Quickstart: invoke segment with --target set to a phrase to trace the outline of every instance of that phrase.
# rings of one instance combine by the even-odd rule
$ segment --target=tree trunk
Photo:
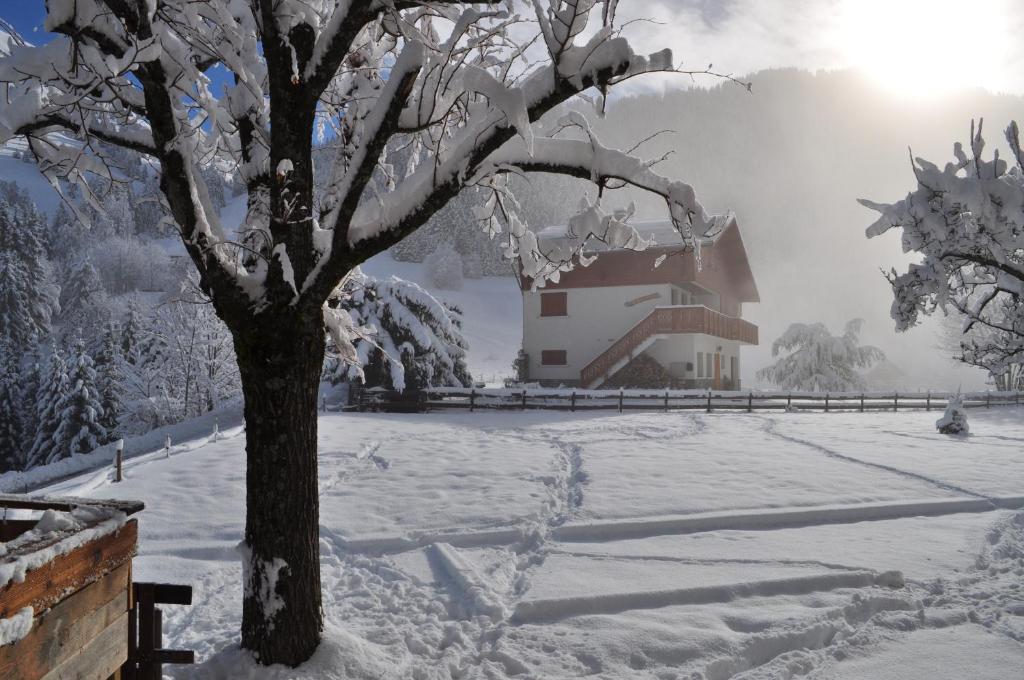
[[[322,630],[317,468],[317,394],[324,353],[324,339],[320,315],[288,308],[281,312],[264,312],[263,317],[272,317],[234,335],[245,403],[247,480],[245,543],[242,547],[244,574],[242,647],[251,651],[259,663],[296,666],[310,658],[320,642]]]

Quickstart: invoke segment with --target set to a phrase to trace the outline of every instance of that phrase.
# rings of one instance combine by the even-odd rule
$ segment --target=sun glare
[[[1007,77],[1008,33],[1010,33],[1008,0],[848,0],[842,5],[843,47],[850,64],[895,93],[917,97],[938,96],[963,87],[982,87],[994,90],[1002,89]]]

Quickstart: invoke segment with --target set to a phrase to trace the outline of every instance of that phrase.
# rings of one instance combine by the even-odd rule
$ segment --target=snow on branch
[[[1005,369],[1008,362],[1020,362],[1024,348],[1024,176],[1018,126],[1011,123],[1005,135],[1015,158],[1012,166],[996,152],[990,161],[984,158],[983,124],[971,125],[969,149],[958,143],[954,146],[954,160],[941,167],[917,157],[912,163],[918,186],[902,200],[888,205],[861,199],[861,203],[881,215],[866,231],[870,239],[894,229],[902,229],[903,252],[917,252],[924,257],[902,273],[893,270],[886,275],[894,291],[892,314],[898,330],[906,330],[918,324],[921,316],[940,310],[958,312],[966,318],[962,348],[974,358],[985,357],[994,373]],[[977,327],[984,329],[984,342],[967,335]]]

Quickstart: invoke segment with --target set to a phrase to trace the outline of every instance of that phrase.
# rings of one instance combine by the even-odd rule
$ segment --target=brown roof
[[[725,229],[714,238],[702,240],[701,249],[701,265],[698,270],[695,254],[692,250],[684,251],[681,245],[657,245],[641,251],[619,249],[600,252],[596,260],[588,267],[577,266],[568,272],[563,272],[558,283],[547,282],[544,290],[558,290],[574,288],[672,283],[679,284],[692,282],[741,302],[760,302],[759,296],[740,232],[735,219],[730,219]],[[669,255],[660,266],[655,267],[656,260],[663,255]],[[530,287],[531,281],[523,277],[522,283],[524,290]]]

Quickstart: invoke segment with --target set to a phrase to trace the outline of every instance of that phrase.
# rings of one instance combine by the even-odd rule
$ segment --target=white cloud
[[[650,51],[668,45],[686,68],[700,70],[712,62],[717,70],[740,75],[771,67],[799,67],[809,69],[859,68],[899,90],[909,82],[923,89],[978,86],[997,91],[1024,93],[1024,44],[1017,38],[1024,27],[1024,3],[1015,0],[780,0],[660,0],[656,2],[621,2],[618,11],[619,23],[633,21],[625,30],[636,46]]]

